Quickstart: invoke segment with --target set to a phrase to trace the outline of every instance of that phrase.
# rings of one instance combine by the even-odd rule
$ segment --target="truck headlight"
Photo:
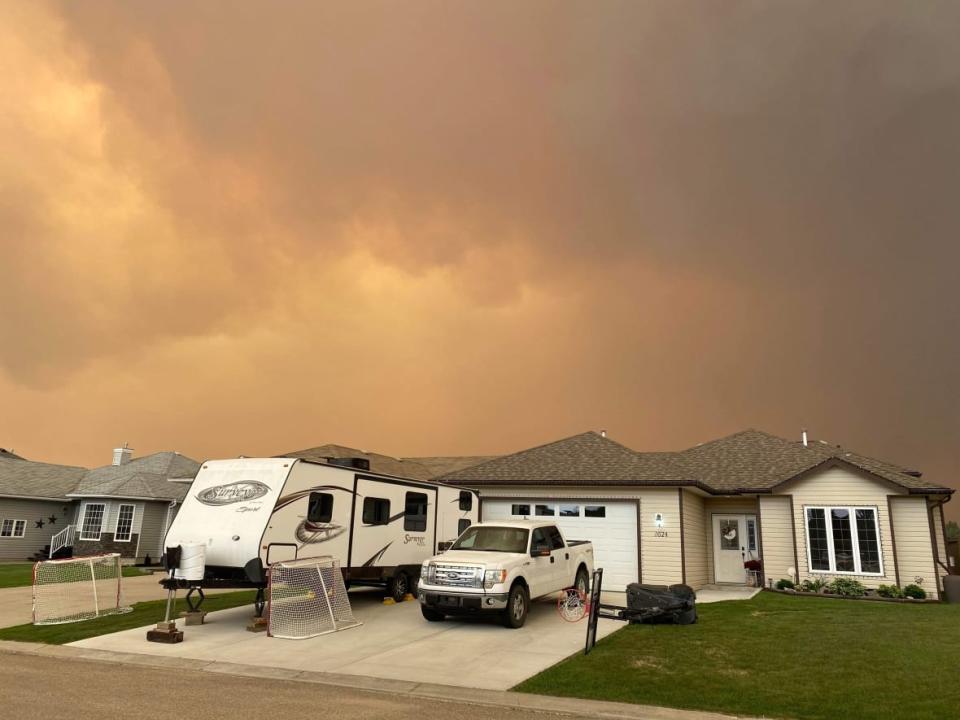
[[[436,566],[432,563],[426,562],[421,565],[421,579],[430,585],[435,582],[435,570]]]
[[[484,577],[484,588],[489,590],[490,589],[497,584],[503,583],[507,575],[507,571],[504,569],[496,569],[494,570],[486,570]]]

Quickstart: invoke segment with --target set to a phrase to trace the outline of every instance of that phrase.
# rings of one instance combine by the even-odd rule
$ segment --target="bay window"
[[[823,572],[870,575],[883,575],[876,507],[827,506],[809,507],[805,507],[805,524],[810,572]]]

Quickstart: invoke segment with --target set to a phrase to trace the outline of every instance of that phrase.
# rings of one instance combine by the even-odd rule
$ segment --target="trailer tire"
[[[442,613],[436,610],[427,607],[421,604],[421,611],[423,618],[430,622],[440,622],[445,620],[446,616]]]
[[[410,582],[407,574],[399,570],[388,582],[388,594],[396,603],[403,602],[406,596],[410,591]]]
[[[523,626],[526,620],[529,608],[529,595],[525,586],[518,582],[512,586],[508,596],[507,606],[502,615],[502,621],[504,626],[511,629],[518,629]]]

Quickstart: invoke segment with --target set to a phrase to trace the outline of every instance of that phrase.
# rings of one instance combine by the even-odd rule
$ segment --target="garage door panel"
[[[534,505],[569,506],[579,506],[579,516],[525,516],[529,520],[555,522],[569,540],[588,540],[593,543],[596,566],[604,568],[604,588],[608,590],[623,590],[626,585],[638,580],[637,529],[636,504],[631,501],[598,501],[594,500],[529,498],[531,499],[483,500],[483,520],[499,520],[524,519],[523,516],[512,516],[512,506],[519,504],[530,505],[532,511]],[[604,508],[605,517],[584,517],[585,506]]]

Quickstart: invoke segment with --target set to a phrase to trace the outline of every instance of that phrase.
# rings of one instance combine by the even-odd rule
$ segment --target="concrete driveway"
[[[510,631],[494,621],[481,618],[430,623],[422,619],[417,601],[383,606],[380,592],[350,591],[354,613],[362,626],[307,640],[284,640],[244,630],[251,613],[249,606],[210,614],[205,625],[184,628],[185,642],[174,646],[146,642],[146,627],[76,642],[75,646],[120,652],[179,657],[211,661],[216,660],[260,666],[299,670],[315,671],[485,689],[505,690],[583,649],[586,623],[568,623],[559,616],[552,600],[533,604],[524,628]],[[624,623],[601,619],[597,635],[601,637],[623,627]]]

